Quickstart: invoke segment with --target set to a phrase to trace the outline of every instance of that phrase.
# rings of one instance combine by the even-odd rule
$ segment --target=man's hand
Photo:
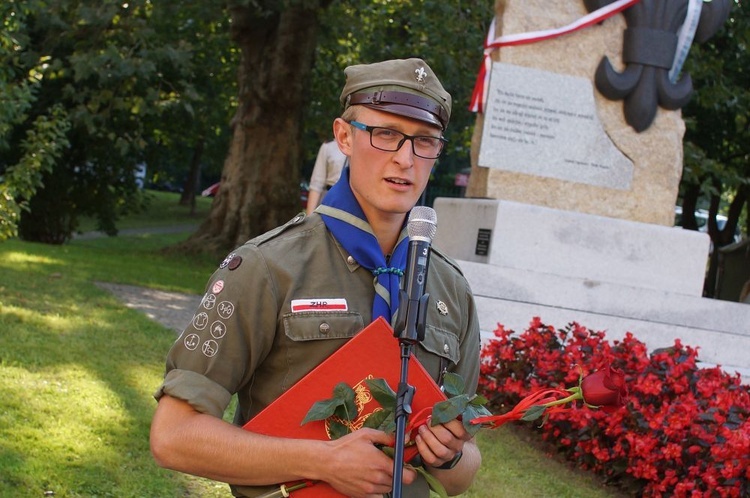
[[[375,445],[390,445],[394,444],[394,438],[382,432],[373,429],[363,428],[334,441],[329,442],[333,447],[329,461],[323,463],[326,469],[325,475],[320,478],[327,482],[338,491],[348,496],[355,497],[361,497],[380,496],[391,491],[393,478],[393,460]],[[404,484],[411,484],[416,478],[416,472],[405,468],[402,479]]]
[[[464,443],[471,440],[472,436],[466,432],[461,421],[457,420],[452,421],[434,426],[430,426],[429,422],[419,427],[418,433],[415,439],[416,444],[423,462],[427,465],[434,468],[439,467],[447,462],[451,461],[457,454],[463,450]]]

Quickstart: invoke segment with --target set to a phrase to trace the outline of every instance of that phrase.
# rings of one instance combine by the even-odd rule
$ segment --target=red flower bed
[[[494,339],[483,348],[479,391],[489,400],[487,407],[496,415],[509,411],[527,394],[541,388],[563,387],[577,384],[582,368],[584,375],[611,366],[624,371],[628,393],[627,406],[611,413],[585,408],[551,413],[548,420],[537,430],[568,459],[580,467],[605,475],[608,481],[639,496],[750,497],[750,389],[740,383],[739,375],[732,376],[717,368],[697,368],[697,350],[676,340],[673,346],[648,353],[644,344],[628,333],[624,340],[608,342],[603,332],[594,332],[574,323],[559,331],[534,319],[527,330],[519,334],[499,326]]]

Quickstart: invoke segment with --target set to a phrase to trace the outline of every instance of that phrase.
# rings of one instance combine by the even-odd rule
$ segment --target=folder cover
[[[380,317],[356,335],[242,427],[246,430],[271,436],[306,439],[330,440],[324,421],[313,421],[301,426],[302,421],[315,402],[333,398],[333,388],[340,382],[345,382],[355,390],[360,417],[351,422],[353,429],[361,428],[365,418],[381,406],[370,394],[364,381],[371,378],[383,378],[393,390],[397,392],[401,371],[400,344],[388,322]],[[409,361],[408,383],[416,388],[412,404],[412,414],[447,399],[443,392],[417,359],[412,355]],[[344,496],[322,482],[310,487],[291,492],[292,498],[337,497]],[[417,454],[414,446],[404,453],[404,461],[408,461]]]

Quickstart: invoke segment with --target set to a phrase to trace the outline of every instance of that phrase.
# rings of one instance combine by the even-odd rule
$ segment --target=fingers
[[[458,452],[462,450],[465,441],[471,438],[464,428],[460,421],[452,421],[446,424],[441,424],[431,427],[427,423],[419,428],[418,433],[415,439],[419,452],[424,462],[431,466],[439,466],[448,461],[452,460]]]
[[[367,428],[363,428],[355,431],[346,437],[354,435],[363,439],[374,445],[389,446],[393,446],[395,442],[395,438],[394,435],[390,435],[378,430]]]

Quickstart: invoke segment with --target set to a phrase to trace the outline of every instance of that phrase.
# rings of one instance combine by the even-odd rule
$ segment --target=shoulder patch
[[[304,212],[300,212],[293,218],[286,223],[282,225],[256,237],[249,242],[251,242],[257,245],[261,244],[276,237],[292,227],[297,226],[302,224],[306,218],[306,214]]]

